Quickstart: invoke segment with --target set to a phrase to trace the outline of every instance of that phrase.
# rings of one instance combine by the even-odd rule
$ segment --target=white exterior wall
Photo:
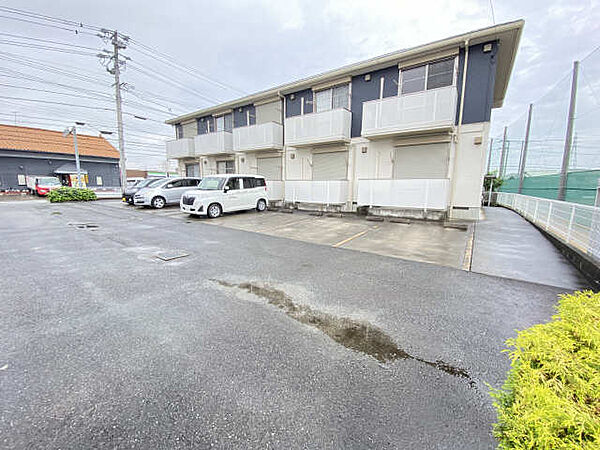
[[[455,148],[453,165],[451,182],[451,217],[459,218],[478,219],[480,210],[482,189],[486,166],[486,155],[490,124],[488,121],[483,123],[467,124],[459,128]],[[452,209],[453,206],[468,207],[471,211]],[[482,142],[477,145],[476,141]]]
[[[285,152],[285,169],[284,180],[312,180],[312,155],[311,157],[312,149],[310,148],[296,148],[288,147]],[[295,155],[293,160],[291,154]]]

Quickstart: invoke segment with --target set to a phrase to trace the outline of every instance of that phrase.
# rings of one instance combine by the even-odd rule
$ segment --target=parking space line
[[[367,229],[352,236],[337,243],[332,245],[332,247],[336,248],[341,246],[348,242],[349,242],[355,239],[364,235],[370,231],[370,229]]]

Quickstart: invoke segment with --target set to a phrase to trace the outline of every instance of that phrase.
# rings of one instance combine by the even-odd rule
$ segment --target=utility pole
[[[491,158],[492,154],[493,144],[494,139],[492,138],[490,138],[489,151],[487,165],[486,175],[488,175],[490,173],[491,163]]]
[[[502,147],[500,157],[500,161],[498,175],[499,178],[503,178],[505,167],[505,161],[506,143],[507,129],[507,125],[506,127],[505,125],[503,134]]]
[[[122,110],[122,102],[121,91],[122,85],[120,81],[120,70],[121,66],[125,66],[125,60],[130,59],[125,57],[122,61],[119,56],[119,50],[127,48],[128,36],[119,36],[118,31],[104,30],[103,28],[102,33],[98,35],[113,46],[112,52],[106,50],[97,56],[102,60],[107,62],[107,71],[114,76],[117,123],[119,150],[120,157],[121,179],[121,187],[123,191],[126,187],[126,182],[127,178],[126,171],[126,162],[123,127]]]
[[[533,104],[529,103],[528,116],[526,127],[525,141],[524,141],[521,160],[519,175],[519,184],[518,193],[521,194],[522,192],[524,181],[525,168],[527,157],[528,144],[529,140]]]
[[[81,122],[77,122],[71,127],[66,129],[63,133],[63,137],[67,137],[69,134],[73,134],[74,144],[74,149],[75,159],[77,178],[77,187],[81,189],[81,172],[79,155],[78,151],[77,134],[76,125],[86,125]]]
[[[558,191],[557,199],[561,201],[565,201],[566,195],[567,181],[571,150],[572,146],[576,104],[577,91],[579,68],[579,61],[574,61],[573,66],[571,90],[569,109],[567,127],[560,176],[559,190]]]

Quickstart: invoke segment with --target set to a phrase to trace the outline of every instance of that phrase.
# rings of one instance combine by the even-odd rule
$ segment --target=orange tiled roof
[[[0,149],[39,152],[74,154],[73,136],[62,137],[62,132],[37,128],[7,125],[0,124]],[[115,158],[119,158],[119,153],[104,137],[77,134],[78,148],[79,154],[83,156],[91,156]]]

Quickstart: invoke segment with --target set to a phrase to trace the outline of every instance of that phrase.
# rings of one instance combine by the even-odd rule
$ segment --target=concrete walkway
[[[548,285],[573,290],[585,288],[590,286],[580,273],[554,246],[539,230],[516,213],[508,209],[499,207],[495,208],[485,208],[485,220],[478,222],[475,227],[471,270],[475,272]]]

